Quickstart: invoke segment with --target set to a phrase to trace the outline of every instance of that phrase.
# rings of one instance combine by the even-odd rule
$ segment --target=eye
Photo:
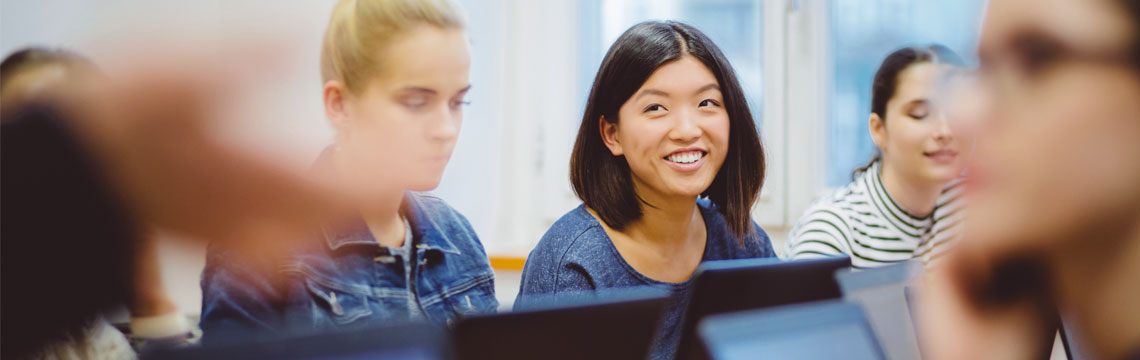
[[[907,113],[907,116],[917,120],[920,120],[928,116],[930,111],[928,105],[924,104],[914,105]]]
[[[1061,56],[1063,46],[1054,40],[1043,35],[1030,33],[1031,34],[1023,34],[1013,40],[1014,55],[1017,62],[1028,74],[1035,74],[1055,63]]]
[[[661,105],[659,104],[652,104],[648,106],[642,111],[645,113],[657,111],[662,111],[666,109]]]
[[[450,106],[453,110],[458,109],[463,106],[469,105],[471,104],[470,102],[463,99],[459,99],[457,100],[452,100],[449,104]]]
[[[698,107],[714,106],[719,107],[721,106],[720,103],[715,100],[710,99],[706,99],[701,101],[698,105]]]
[[[401,102],[403,105],[413,109],[422,107],[426,105],[428,100],[426,96],[410,96],[410,97],[403,98]]]

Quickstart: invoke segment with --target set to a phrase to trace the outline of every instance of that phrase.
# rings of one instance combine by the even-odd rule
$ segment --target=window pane
[[[882,59],[893,50],[909,45],[939,43],[948,46],[968,60],[974,58],[985,0],[931,1],[885,0],[831,0],[830,33],[834,76],[830,98],[831,103],[828,125],[827,185],[841,186],[850,181],[852,171],[873,157],[875,147],[868,132],[868,119],[870,112],[871,84],[874,73]]]
[[[583,2],[583,32],[584,36],[582,56],[583,96],[583,102],[604,54],[617,38],[631,26],[646,20],[676,20],[692,25],[710,37],[723,51],[737,73],[750,104],[755,120],[759,126],[762,103],[763,79],[762,68],[763,42],[762,31],[763,5],[761,0],[596,0]],[[596,33],[591,33],[591,29],[601,29]]]

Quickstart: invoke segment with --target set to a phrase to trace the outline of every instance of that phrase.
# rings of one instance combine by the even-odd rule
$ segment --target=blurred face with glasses
[[[1082,348],[1098,359],[1140,356],[1140,313],[1134,307],[1140,295],[1140,57],[1140,28],[1136,0],[990,0],[979,50],[981,64],[970,84],[955,84],[957,104],[952,118],[956,133],[969,133],[976,142],[975,157],[969,161],[971,205],[965,223],[969,225],[947,270],[935,273],[924,296],[927,346],[934,358],[1036,358],[1053,337],[1041,338],[1042,320],[1056,315],[1058,305],[1066,318],[1066,329],[1077,333]]]
[[[976,111],[964,117],[977,121],[957,123],[979,137],[977,157],[971,169],[975,183],[971,227],[979,227],[977,232],[1000,242],[1072,242],[1068,245],[1058,244],[1058,250],[1097,240],[1087,238],[1108,228],[1140,223],[1140,72],[1133,57],[1138,26],[1114,0],[995,0],[990,4],[979,52],[981,62],[968,108]]]

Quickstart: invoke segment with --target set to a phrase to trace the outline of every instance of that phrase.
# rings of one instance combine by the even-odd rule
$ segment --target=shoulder
[[[706,229],[710,243],[705,246],[709,249],[705,253],[712,259],[762,258],[776,256],[769,237],[765,230],[752,220],[752,232],[745,235],[743,239],[732,233],[729,229],[726,220],[713,203],[705,199],[699,199],[698,205],[705,221]]]
[[[866,194],[860,178],[847,186],[839,189],[811,204],[797,221],[790,232],[785,253],[785,257],[798,258],[808,256],[830,256],[849,252],[850,243],[853,236],[852,225],[854,214],[854,207],[865,199]]]
[[[836,230],[846,231],[849,227],[850,210],[844,208],[841,203],[815,203],[808,207],[800,218],[796,221],[795,229],[801,229],[808,224],[821,222],[833,225],[839,229]]]
[[[612,262],[613,257],[605,253],[611,245],[607,244],[609,240],[600,223],[581,205],[563,216],[550,227],[530,253],[524,266],[519,294],[515,304],[516,309],[538,308],[551,303],[553,294],[559,294],[560,297],[570,293],[588,292],[597,288],[596,278],[599,271],[619,269],[620,265]]]
[[[589,282],[590,274],[598,269],[613,268],[618,265],[613,263],[613,257],[608,254],[609,239],[601,225],[582,205],[564,215],[549,228],[529,255],[524,268],[524,290],[528,289],[526,282],[554,280],[556,287],[570,286],[566,282]],[[577,284],[585,287],[591,284]]]
[[[442,199],[434,195],[428,193],[414,192],[408,192],[406,198],[410,207],[421,214],[424,218],[436,225],[450,227],[471,228],[469,221],[464,216]]]
[[[287,248],[280,251],[265,252],[259,249],[218,245],[212,244],[207,248],[206,263],[201,276],[201,284],[204,297],[234,291],[239,291],[254,297],[271,297],[280,293],[284,285],[292,283],[287,279],[292,277],[286,270],[294,267],[308,258],[327,255],[315,252],[321,249],[321,242],[309,241],[302,244],[298,242],[283,246]]]
[[[238,324],[266,329],[272,328],[277,309],[291,301],[290,295],[295,284],[295,277],[282,271],[283,267],[290,260],[279,258],[270,258],[227,247],[211,246],[207,251],[207,261],[201,277],[202,305],[200,322],[203,329],[221,327]]]
[[[849,184],[834,191],[814,201],[797,221],[793,229],[793,233],[807,224],[819,222],[828,223],[834,225],[841,231],[846,231],[850,228],[849,221],[853,214],[853,208],[867,201],[866,186],[862,178],[867,175],[862,175]]]
[[[567,262],[580,260],[584,258],[592,258],[595,253],[604,249],[598,245],[603,245],[608,238],[600,224],[586,209],[583,204],[564,215],[547,230],[531,253],[528,264],[534,259],[536,263],[543,262],[555,264],[563,264]]]
[[[475,250],[479,253],[484,253],[481,241],[467,218],[440,198],[430,194],[415,192],[408,192],[406,198],[405,212],[413,226],[421,230],[421,233],[430,234],[434,237],[439,237],[443,239],[428,239],[424,241],[433,241],[440,240],[444,243],[448,243],[462,249]]]
[[[277,259],[271,259],[234,248],[216,245],[210,245],[207,250],[205,267],[202,276],[203,295],[209,297],[214,291],[225,291],[237,287],[243,287],[265,283],[273,276],[275,270],[287,262]]]

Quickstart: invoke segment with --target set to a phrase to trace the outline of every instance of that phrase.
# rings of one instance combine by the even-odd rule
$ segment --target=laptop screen
[[[833,300],[712,316],[700,324],[700,334],[706,350],[712,358],[726,360],[766,358],[779,359],[836,359],[873,360],[884,359],[879,346],[862,310],[859,305],[837,300]]]
[[[865,327],[859,324],[846,323],[830,325],[822,328],[797,331],[779,335],[760,337],[731,342],[710,350],[714,358],[728,360],[765,358],[780,359],[839,359],[862,360],[877,360],[874,340]]]

